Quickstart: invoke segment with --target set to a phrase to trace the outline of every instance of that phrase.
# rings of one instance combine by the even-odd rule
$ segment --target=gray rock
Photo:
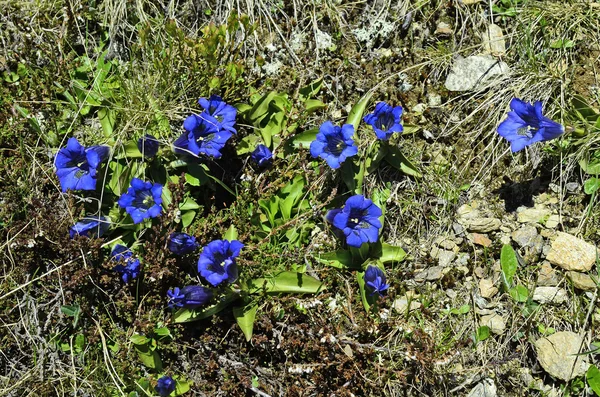
[[[491,279],[482,279],[479,281],[479,285],[480,295],[485,298],[490,298],[497,294],[499,290],[498,289],[494,284],[493,280]]]
[[[560,216],[556,214],[552,214],[554,215],[550,215],[545,223],[545,227],[549,229],[553,229],[557,227],[560,223]]]
[[[396,299],[393,304],[393,308],[400,314],[404,314],[408,311],[412,311],[417,310],[423,305],[420,302],[412,300],[410,302],[410,308],[409,306],[409,302],[407,298],[406,297],[403,297]]]
[[[505,54],[506,50],[505,42],[502,30],[499,26],[494,24],[490,24],[486,32],[482,35],[484,52],[497,56]]]
[[[466,397],[497,397],[497,387],[492,379],[486,378],[476,385],[469,393]]]
[[[460,235],[460,234],[464,233],[465,229],[460,223],[454,222],[452,226],[453,229],[456,235]]]
[[[575,182],[570,182],[565,185],[566,190],[570,193],[576,193],[579,191],[580,187],[579,183]]]
[[[518,222],[523,223],[540,223],[545,222],[552,212],[546,208],[533,208],[519,207],[517,210],[517,218]]]
[[[443,275],[443,267],[439,266],[434,266],[429,268],[428,268],[420,272],[415,275],[415,280],[418,281],[433,281],[441,279]]]
[[[588,274],[572,271],[567,271],[566,275],[572,282],[575,287],[581,290],[586,291],[593,291],[597,288],[597,284]]]
[[[445,267],[449,266],[456,257],[456,253],[453,251],[449,251],[444,249],[440,249],[438,253],[438,262],[439,266],[444,267]]]
[[[506,327],[506,321],[498,314],[494,313],[494,314],[485,315],[480,318],[480,324],[483,325],[488,326],[493,333],[498,334],[502,334]]]
[[[578,238],[566,233],[558,232],[558,236],[552,243],[551,249],[546,258],[549,262],[566,270],[572,270],[582,272],[589,271],[596,262],[596,247]]]
[[[570,380],[585,373],[589,367],[588,356],[585,355],[577,356],[577,354],[586,350],[585,346],[582,347],[584,337],[573,332],[565,331],[563,332],[558,332],[550,336],[538,339],[535,343],[535,348],[538,360],[543,369],[549,374],[555,378],[566,381]]]
[[[450,91],[467,91],[475,89],[479,87],[483,87],[493,79],[499,80],[507,76],[510,69],[508,65],[488,55],[476,55],[456,60],[449,75],[448,75],[444,86]]]
[[[467,229],[472,232],[486,233],[500,229],[501,223],[500,219],[494,218],[485,217],[483,218],[479,218],[473,219],[468,222]]]
[[[563,289],[558,287],[536,287],[534,291],[532,299],[537,302],[542,303],[549,303],[560,304],[568,300],[568,296],[567,291]]]
[[[542,238],[538,234],[536,227],[532,225],[525,225],[518,229],[514,231],[511,235],[512,239],[521,247],[530,247],[538,243],[541,245],[543,242],[543,240],[539,241]],[[535,238],[540,237],[540,239]]]
[[[558,285],[561,280],[557,273],[552,267],[549,262],[545,261],[542,264],[542,265],[538,271],[538,278],[536,284],[539,286],[554,286]]]
[[[427,96],[428,106],[431,107],[438,107],[442,105],[442,100],[441,95],[440,95],[436,93],[428,93]]]
[[[451,26],[447,23],[443,22],[439,22],[434,33],[436,35],[445,36],[452,35],[453,31]]]

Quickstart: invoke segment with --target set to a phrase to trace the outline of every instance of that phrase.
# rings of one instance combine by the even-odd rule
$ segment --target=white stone
[[[444,86],[450,91],[468,91],[485,86],[492,80],[498,79],[499,80],[507,76],[510,70],[509,66],[504,62],[499,61],[493,57],[488,55],[476,55],[456,60],[449,75],[448,75]]]
[[[564,381],[568,381],[585,373],[589,367],[588,356],[584,355],[576,355],[589,349],[583,345],[583,337],[573,332],[565,331],[563,332],[558,332],[550,336],[538,339],[535,343],[535,347],[538,360],[543,369],[549,374],[554,377]]]
[[[549,262],[566,270],[572,270],[582,272],[590,271],[596,260],[596,247],[576,237],[566,233],[559,232],[556,238],[552,243],[551,249],[546,258]]]

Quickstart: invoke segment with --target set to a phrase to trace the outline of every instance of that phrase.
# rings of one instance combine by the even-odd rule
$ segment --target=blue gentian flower
[[[69,232],[70,234],[70,238],[73,239],[77,235],[84,236],[92,238],[98,238],[102,236],[109,228],[110,222],[108,218],[103,216],[90,216],[82,219],[70,228]]]
[[[55,158],[56,173],[58,177],[63,193],[69,189],[74,190],[95,190],[97,178],[96,179],[97,170],[101,162],[107,158],[109,153],[109,148],[106,146],[94,146],[87,148],[81,146],[76,138],[73,137],[68,140],[66,148],[60,149]]]
[[[347,158],[358,154],[358,149],[354,144],[352,137],[354,133],[354,127],[350,124],[346,124],[341,127],[335,126],[332,122],[328,121],[321,125],[315,139],[310,146],[310,152],[313,157],[320,157],[327,161],[328,165],[333,169],[338,169]]]
[[[184,129],[187,131],[179,137],[174,143],[175,151],[181,154],[192,154],[196,156],[202,154],[216,158],[221,158],[221,150],[233,133],[226,129],[219,129],[219,121],[205,112],[200,115],[193,114],[184,119]]]
[[[223,240],[215,240],[208,244],[203,250],[198,261],[198,271],[211,285],[216,286],[226,280],[230,283],[234,282],[238,276],[238,270],[235,258],[239,255],[240,251],[244,246],[240,241],[236,240],[231,241]]]
[[[403,110],[401,106],[393,107],[384,102],[379,102],[376,106],[373,113],[369,114],[363,118],[364,122],[372,126],[378,139],[384,140],[388,140],[393,133],[399,133],[403,132],[403,127],[400,123],[401,116]]]
[[[120,244],[116,244],[111,253],[111,257],[113,261],[122,262],[114,267],[113,270],[121,273],[121,277],[124,282],[127,283],[131,280],[136,278],[139,274],[140,266],[140,260],[133,257],[133,253],[126,247]]]
[[[517,98],[513,98],[510,103],[511,110],[508,114],[507,119],[502,122],[498,128],[498,134],[511,143],[511,152],[517,152],[536,142],[551,140],[563,134],[565,130],[562,125],[542,115],[542,101],[537,101],[532,105]]]
[[[385,274],[379,267],[375,266],[369,265],[366,270],[364,274],[364,280],[367,287],[371,292],[371,296],[372,295],[377,292],[381,297],[383,292],[389,288],[389,284],[386,284],[386,278]]]
[[[156,392],[159,393],[160,397],[166,397],[170,395],[176,388],[176,384],[175,380],[171,377],[166,375],[161,377],[158,381],[157,385],[155,388]]]
[[[364,243],[368,242],[373,243],[378,240],[378,232],[382,225],[379,218],[382,214],[382,210],[370,200],[361,195],[354,195],[345,201],[345,206],[341,209],[334,209],[329,211],[326,218],[333,226],[342,231],[346,238],[347,244],[352,247],[359,247]]]
[[[269,165],[272,161],[273,157],[272,153],[269,148],[262,144],[259,144],[256,148],[251,154],[251,158],[257,163],[259,167],[265,167]]]
[[[212,95],[208,100],[205,98],[199,98],[198,104],[204,108],[204,112],[213,117],[217,120],[219,130],[225,130],[234,134],[238,133],[234,127],[236,121],[237,109],[234,107],[225,103],[218,95]]]
[[[149,134],[146,134],[138,140],[137,146],[139,150],[145,158],[150,158],[154,157],[157,153],[160,145],[158,140],[153,136]]]
[[[182,255],[193,252],[199,246],[197,242],[195,237],[185,233],[173,233],[169,236],[169,240],[167,245],[169,250],[174,253],[178,255]]]
[[[166,292],[169,299],[168,307],[172,309],[177,308],[196,308],[205,304],[213,297],[213,292],[206,287],[195,285],[183,287],[182,289],[176,287]]]
[[[131,187],[129,187],[127,193],[122,194],[118,201],[119,206],[125,209],[127,213],[131,216],[135,224],[142,222],[145,218],[153,218],[159,216],[162,210],[162,199],[161,197],[163,185],[157,183],[145,182],[137,178],[133,178],[131,182]]]

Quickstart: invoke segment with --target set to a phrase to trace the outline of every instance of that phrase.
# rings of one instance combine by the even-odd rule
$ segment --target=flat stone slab
[[[588,272],[596,262],[596,247],[590,243],[564,232],[558,232],[556,238],[552,243],[551,249],[546,258],[550,263],[558,266],[566,270],[572,270],[580,272]]]
[[[539,339],[534,343],[539,363],[546,372],[555,378],[568,381],[578,376],[584,375],[589,366],[588,359],[586,355],[576,356],[581,352],[586,351],[586,346],[582,348],[583,338],[581,335],[568,331],[564,331]]]
[[[484,86],[492,80],[506,77],[510,70],[509,66],[504,62],[499,61],[494,57],[487,55],[476,55],[456,60],[445,82],[445,87],[450,91],[469,91]]]

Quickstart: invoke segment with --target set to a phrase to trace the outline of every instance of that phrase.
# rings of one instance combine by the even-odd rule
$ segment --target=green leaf
[[[529,292],[527,288],[521,285],[517,285],[517,286],[512,288],[509,290],[509,294],[516,302],[520,302],[521,303],[526,302],[528,298]]]
[[[213,315],[218,313],[226,308],[239,298],[238,294],[232,291],[228,291],[226,295],[217,303],[210,306],[196,309],[178,309],[173,315],[173,321],[176,323],[183,323],[201,320],[212,316]]]
[[[374,188],[372,194],[372,202],[376,205],[381,209],[382,213],[380,217],[378,218],[382,226],[380,230],[383,230],[384,226],[386,207],[387,201],[391,193],[390,189],[386,188]]]
[[[353,158],[349,158],[341,166],[341,173],[342,179],[346,185],[349,191],[354,192],[354,194],[362,194],[362,186],[364,178],[364,164],[363,162],[362,167],[356,164]]]
[[[586,378],[587,382],[590,387],[594,392],[596,396],[600,396],[600,372],[596,366],[592,364],[588,369],[586,373]]]
[[[377,140],[374,147],[376,150],[374,154],[372,150],[369,151],[368,157],[366,160],[366,171],[368,175],[376,171],[380,163],[386,156],[388,152],[388,144],[383,144],[378,140]]]
[[[250,134],[240,140],[236,146],[236,151],[238,155],[241,155],[253,152],[261,140],[261,137],[255,134]]]
[[[246,339],[248,342],[252,339],[253,329],[255,319],[258,307],[255,303],[241,307],[233,307],[233,314]]]
[[[319,128],[315,128],[303,132],[294,136],[292,140],[292,146],[295,148],[300,148],[309,149],[310,145],[316,138],[317,133],[319,132]]]
[[[315,81],[304,87],[300,88],[299,93],[299,99],[301,102],[305,102],[316,95],[317,95],[320,90],[322,86],[323,79],[319,77],[319,79]]]
[[[503,278],[504,284],[507,290],[512,287],[514,275],[515,275],[518,268],[518,261],[514,250],[510,244],[504,244],[501,250],[501,255],[500,259]]]
[[[188,227],[193,221],[196,214],[196,211],[191,210],[183,213],[182,213],[181,217],[181,221],[184,228]]]
[[[459,314],[467,314],[470,310],[470,305],[466,304],[460,307],[457,312]]]
[[[589,195],[590,195],[597,192],[600,187],[600,178],[591,178],[587,180],[586,180],[584,184],[584,192]]]
[[[158,353],[156,350],[151,350],[149,344],[145,344],[141,345],[134,344],[134,347],[142,363],[147,367],[153,369],[157,371],[162,371],[162,362]]]
[[[269,277],[253,279],[249,281],[248,286],[249,293],[253,294],[262,292],[264,287],[264,291],[269,294],[291,293],[306,294],[304,293],[313,294],[324,290],[323,283],[320,281],[312,277],[305,274],[294,272],[285,271]]]
[[[260,97],[254,104],[252,108],[248,112],[248,119],[253,125],[257,121],[266,116],[269,110],[269,105],[273,99],[277,94],[274,90],[265,95]]]
[[[572,104],[574,108],[585,120],[590,121],[596,121],[599,117],[599,111],[591,106],[583,96],[578,95],[574,95],[572,99]]]
[[[406,256],[406,252],[402,248],[398,246],[394,246],[386,243],[381,243],[381,255],[379,259],[382,263],[397,262],[402,262]]]
[[[364,273],[366,273],[362,270],[356,272],[356,279],[359,286],[359,292],[361,296],[361,300],[365,309],[367,313],[369,313],[372,305],[376,304],[375,297],[368,294],[365,283],[364,278]]]
[[[477,329],[476,337],[478,341],[483,341],[487,339],[490,335],[490,328],[487,326],[482,326]]]
[[[557,49],[562,49],[573,48],[575,45],[574,41],[566,39],[559,39],[550,43],[550,48]]]
[[[191,163],[187,165],[188,172],[185,175],[186,181],[193,186],[199,186],[204,185],[209,183],[210,178],[205,169],[198,164],[194,163]]]
[[[306,113],[310,114],[311,113],[318,110],[326,108],[327,106],[326,104],[319,100],[313,99],[308,99],[305,104],[306,109]]]
[[[302,192],[305,185],[304,177],[301,175],[297,175],[293,180],[284,187],[281,191],[282,194],[287,194],[287,197],[284,199],[279,201],[279,205],[282,215],[283,219],[286,221],[290,219],[292,215],[292,211],[294,207],[302,196]]]
[[[314,258],[321,263],[337,268],[342,268],[346,267],[348,268],[357,267],[353,265],[353,260],[352,256],[350,252],[346,250],[341,249],[336,251],[320,254]]]
[[[119,152],[115,157],[116,159],[129,158],[141,158],[143,157],[137,146],[137,142],[133,141],[130,141],[123,145],[123,151],[119,151]]]
[[[76,336],[75,343],[75,350],[80,353],[81,352],[84,350],[85,346],[85,337],[83,334],[79,334]]]
[[[389,145],[388,148],[388,152],[385,157],[386,162],[387,162],[392,166],[407,175],[412,176],[419,179],[422,175],[416,166],[409,161],[400,151],[397,147]]]
[[[184,394],[188,392],[190,390],[192,382],[188,381],[185,381],[177,379],[176,382],[175,396],[179,396]]]
[[[348,118],[345,123],[353,125],[355,133],[357,132],[360,123],[362,119],[366,108],[374,92],[375,91],[369,91],[355,104],[349,113]]]
[[[179,204],[179,209],[182,211],[192,210],[200,208],[200,206],[193,198],[189,197],[185,197],[182,203]]]
[[[101,126],[105,137],[112,139],[113,135],[114,128],[116,121],[116,112],[113,110],[105,107],[98,110],[98,115]]]
[[[73,327],[76,327],[81,313],[81,309],[78,303],[75,305],[65,305],[61,306],[60,310],[66,315],[70,317],[73,317]]]
[[[147,336],[139,334],[134,334],[136,335],[132,335],[132,337],[130,339],[131,342],[136,345],[144,345],[149,343],[151,341],[150,340]]]
[[[161,340],[166,337],[171,337],[171,335],[170,330],[166,327],[159,327],[154,329],[154,334],[159,337],[160,341]]]
[[[238,233],[234,225],[232,223],[228,229],[225,234],[223,238],[224,238],[224,240],[230,241],[237,240],[238,236]]]

